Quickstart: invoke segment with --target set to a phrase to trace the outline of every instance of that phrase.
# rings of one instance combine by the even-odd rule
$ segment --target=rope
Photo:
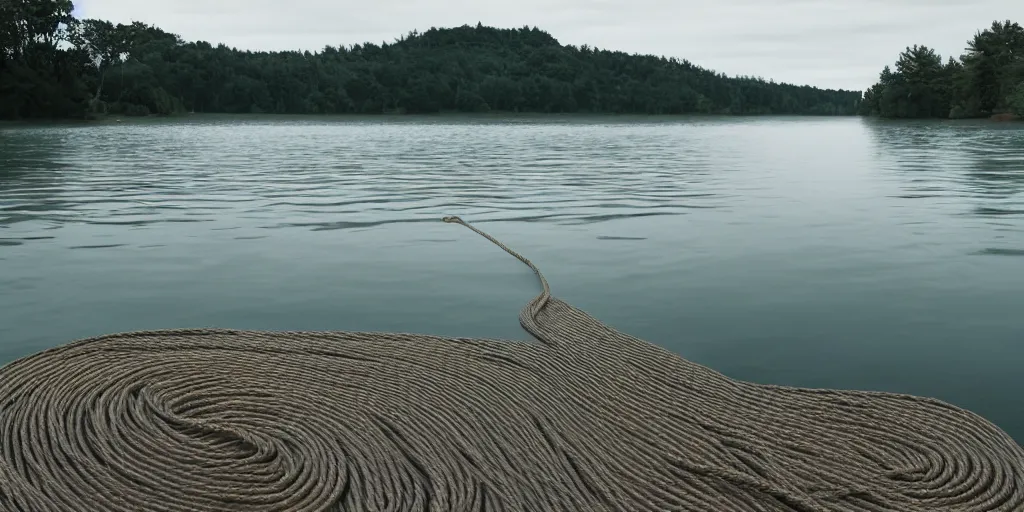
[[[790,388],[737,381],[605,325],[549,294],[547,282],[533,263],[454,216],[445,220],[470,227],[531,267],[541,280],[543,290],[520,319],[541,344],[389,333],[180,330],[125,333],[83,340],[35,354],[0,368],[0,510],[183,511],[187,510],[290,511],[665,511],[1024,511],[1024,450],[998,428],[974,414],[934,399],[884,393]]]
[[[520,313],[520,324],[533,336],[544,342],[538,332],[536,321],[537,316],[547,303],[551,296],[549,284],[539,268],[528,259],[507,246],[503,243],[457,216],[442,217],[442,222],[459,224],[473,231],[491,242],[529,267],[537,276],[541,284],[542,289],[541,293],[528,303]]]
[[[532,269],[538,277],[542,286],[542,293],[536,300],[543,298],[545,302],[550,296],[550,288],[548,282],[539,269],[528,259],[491,236],[456,216],[447,216],[442,219],[442,222],[459,224],[464,226],[475,232],[493,243]]]

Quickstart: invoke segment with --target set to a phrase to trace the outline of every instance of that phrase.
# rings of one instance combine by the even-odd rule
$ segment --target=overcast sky
[[[882,67],[893,62],[903,47],[916,43],[935,47],[944,57],[961,54],[968,38],[997,19],[1024,22],[1024,0],[706,0],[702,2],[673,0],[329,0],[75,0],[78,17],[107,19],[116,22],[143,21],[191,40],[201,40],[254,50],[318,50],[327,45],[390,41],[411,30],[481,23],[501,27],[536,26],[549,32],[563,44],[587,44],[604,49],[679,57],[729,75],[754,75],[793,83],[860,90],[872,85]]]

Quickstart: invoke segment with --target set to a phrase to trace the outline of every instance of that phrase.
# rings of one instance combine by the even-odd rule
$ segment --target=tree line
[[[785,84],[754,77],[729,77],[683,60],[560,44],[553,36],[536,28],[501,29],[477,25],[409,33],[390,43],[327,47],[317,52],[252,52],[200,41],[192,42],[144,23],[114,24],[103,20],[74,18],[71,0],[5,0],[0,5],[0,118],[85,117],[105,114],[138,115],[186,112],[307,114],[477,112],[493,111],[670,114],[697,113],[750,115],[763,114],[855,115],[862,93]]]
[[[909,47],[899,55],[894,70],[887,66],[882,71],[878,82],[865,92],[859,114],[895,118],[971,118],[997,115],[1010,116],[1024,116],[1024,30],[1018,23],[996,21],[988,28],[979,32],[967,43],[966,52],[958,59],[950,58],[945,62],[932,48],[916,45]]]

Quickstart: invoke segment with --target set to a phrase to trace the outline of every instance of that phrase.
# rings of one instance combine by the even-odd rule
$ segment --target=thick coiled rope
[[[1024,450],[1001,430],[974,414],[937,400],[894,394],[778,387],[736,381],[636,338],[618,332],[550,295],[539,271],[544,290],[521,314],[522,324],[541,344],[383,333],[186,330],[126,333],[79,341],[25,358],[0,369],[0,510],[183,511],[187,510],[506,511],[1004,511],[1024,511]],[[536,271],[530,261],[502,246]]]

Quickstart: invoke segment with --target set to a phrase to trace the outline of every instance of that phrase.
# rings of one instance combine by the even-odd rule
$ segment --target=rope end
[[[441,219],[443,222],[448,223],[463,223],[462,219],[457,216],[446,216]]]

